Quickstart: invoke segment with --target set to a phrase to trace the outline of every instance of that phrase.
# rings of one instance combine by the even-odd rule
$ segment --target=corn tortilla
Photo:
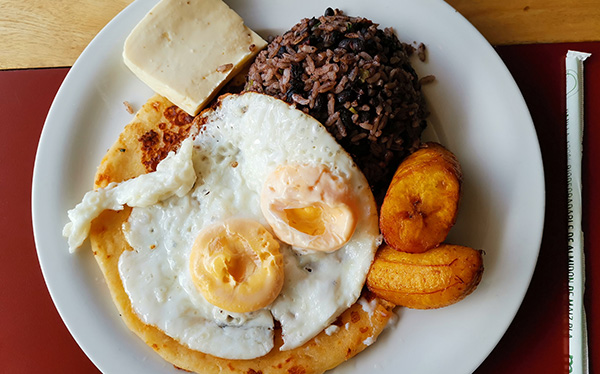
[[[122,233],[122,225],[129,218],[130,208],[119,212],[106,211],[93,221],[90,236],[93,253],[105,277],[114,302],[126,326],[136,334],[166,360],[181,369],[201,373],[233,373],[256,374],[260,373],[311,374],[323,373],[349,359],[364,349],[377,338],[392,316],[393,305],[366,292],[362,296],[374,302],[375,308],[368,310],[357,303],[343,313],[334,324],[340,327],[331,335],[322,332],[301,347],[286,351],[278,351],[282,343],[280,329],[275,331],[275,348],[265,356],[250,360],[237,360],[223,359],[190,349],[154,326],[146,324],[137,316],[123,287],[118,270],[118,260],[123,251],[131,250]],[[193,118],[159,95],[154,95],[138,112],[132,122],[128,124],[102,160],[95,178],[95,188],[103,187],[112,182],[120,182],[154,170],[158,162],[167,155],[170,150],[175,150],[183,139],[198,125]]]

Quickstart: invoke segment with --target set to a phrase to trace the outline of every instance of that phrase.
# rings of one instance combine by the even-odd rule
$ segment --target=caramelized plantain
[[[425,143],[422,147],[404,160],[398,168],[394,175],[383,202],[380,214],[380,229],[386,242],[395,249],[406,252],[419,253],[435,247],[445,239],[449,231],[455,222],[459,203],[462,181],[462,174],[460,164],[454,155],[440,144],[434,143]]]
[[[382,246],[378,251],[367,278],[367,285],[370,291],[382,298],[397,305],[418,309],[431,309],[444,307],[455,303],[463,299],[475,289],[480,282],[483,272],[483,252],[472,248],[458,245],[443,244],[424,253],[409,253],[397,251],[386,245]]]

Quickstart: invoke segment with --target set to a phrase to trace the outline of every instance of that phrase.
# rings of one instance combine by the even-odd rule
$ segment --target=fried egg
[[[184,141],[178,153],[169,155],[156,169],[166,176],[175,175],[182,165],[193,165],[195,183],[185,177],[185,189],[174,186],[170,194],[161,189],[159,201],[134,207],[127,222],[123,226],[124,235],[133,250],[124,252],[119,259],[119,272],[125,290],[137,315],[146,323],[157,327],[173,338],[192,349],[228,359],[249,359],[263,356],[274,347],[274,319],[280,323],[284,350],[300,346],[331,324],[338,316],[358,299],[379,242],[376,206],[367,181],[349,156],[318,121],[281,101],[258,93],[222,96],[216,106],[202,113],[198,132]],[[149,183],[137,182],[138,192],[117,192],[121,186],[109,186],[116,192],[102,195],[122,196],[119,201],[102,204],[113,209],[117,204],[135,206],[126,196],[152,195],[155,186],[165,186],[148,177],[151,173],[137,178],[148,178]]]

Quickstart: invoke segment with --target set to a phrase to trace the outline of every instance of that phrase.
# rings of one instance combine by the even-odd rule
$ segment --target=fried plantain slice
[[[380,248],[377,253],[367,278],[367,285],[370,291],[382,298],[397,305],[415,309],[431,309],[444,307],[458,302],[474,291],[481,279],[484,270],[483,261],[483,251],[459,245],[443,244],[424,253],[409,253],[397,251],[386,245]]]
[[[460,165],[456,157],[449,151],[438,143],[425,143],[422,147],[404,160],[395,173],[382,204],[380,215],[380,229],[387,244],[399,251],[419,253],[435,247],[445,239],[449,231],[455,222],[460,198],[462,181],[462,173]]]

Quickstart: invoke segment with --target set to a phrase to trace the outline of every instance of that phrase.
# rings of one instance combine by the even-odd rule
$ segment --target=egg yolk
[[[200,232],[195,241],[192,248],[189,265],[193,282],[208,302],[218,307],[231,312],[242,313],[258,310],[272,303],[281,291],[284,279],[283,258],[279,250],[279,244],[267,230],[258,222],[247,219],[230,219],[225,222],[207,227]]]
[[[284,242],[297,247],[327,252],[331,252],[340,248],[349,241],[356,227],[356,205],[354,196],[344,178],[334,175],[325,164],[316,166],[295,164],[286,164],[279,167],[267,177],[261,193],[261,209],[266,219],[279,239]]]

